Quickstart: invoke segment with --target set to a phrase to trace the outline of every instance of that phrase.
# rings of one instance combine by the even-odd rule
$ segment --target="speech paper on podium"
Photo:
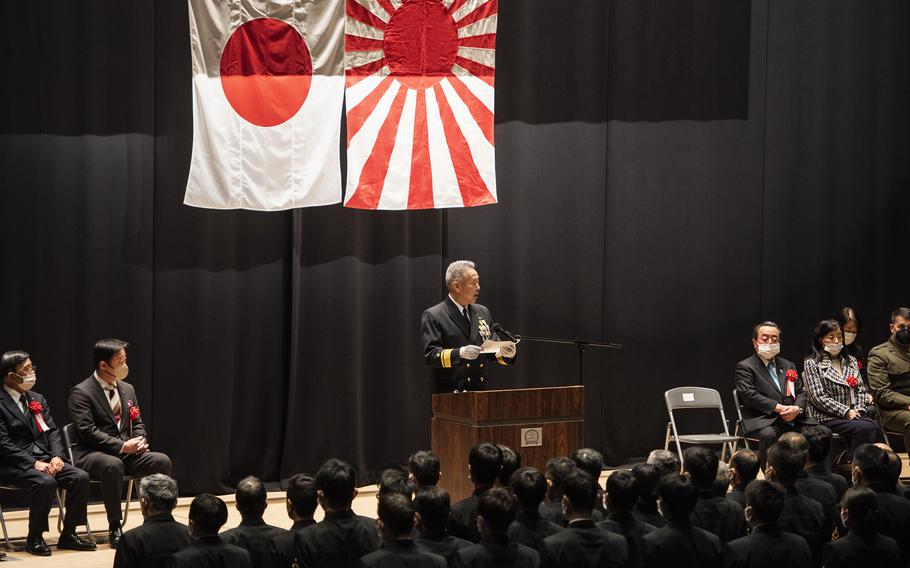
[[[488,354],[498,354],[502,348],[507,347],[514,346],[516,342],[508,341],[501,341],[485,340],[481,346],[481,353]]]

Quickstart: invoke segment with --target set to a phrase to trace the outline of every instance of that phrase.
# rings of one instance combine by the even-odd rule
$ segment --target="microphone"
[[[520,336],[512,334],[512,333],[506,330],[498,323],[494,323],[492,327],[494,331],[503,335],[509,340],[515,343],[519,342],[521,338]]]

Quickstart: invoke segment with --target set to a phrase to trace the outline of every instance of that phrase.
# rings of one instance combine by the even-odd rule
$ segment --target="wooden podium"
[[[471,448],[482,441],[510,446],[522,456],[522,466],[535,467],[543,471],[548,459],[555,456],[566,456],[577,448],[584,447],[584,386],[578,386],[545,388],[475,391],[460,393],[435,394],[432,398],[432,449],[439,457],[443,474],[439,485],[449,491],[453,503],[471,495],[473,490],[468,471],[468,455]]]

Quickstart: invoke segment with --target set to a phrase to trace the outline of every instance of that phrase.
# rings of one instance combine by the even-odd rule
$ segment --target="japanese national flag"
[[[192,158],[184,203],[192,206],[221,209],[277,210],[337,203],[341,201],[341,180],[339,152],[340,120],[344,90],[344,17],[342,0],[189,0],[190,33],[192,56],[194,133]]]

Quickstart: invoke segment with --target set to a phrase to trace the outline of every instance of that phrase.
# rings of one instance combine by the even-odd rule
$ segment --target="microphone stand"
[[[522,335],[517,337],[522,341],[570,345],[574,345],[578,353],[578,384],[583,386],[583,364],[584,354],[587,348],[591,347],[612,350],[621,350],[624,346],[621,344],[613,342],[601,343],[584,340],[571,340],[560,338],[539,337]]]

